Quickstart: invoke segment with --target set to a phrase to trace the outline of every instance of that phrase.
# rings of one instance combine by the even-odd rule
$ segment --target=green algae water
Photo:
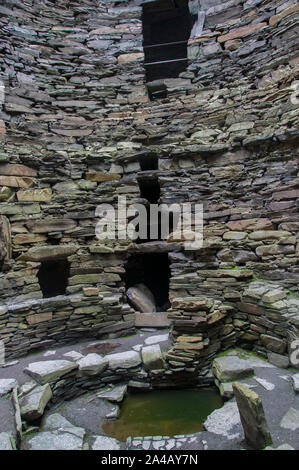
[[[165,390],[131,394],[126,397],[121,407],[121,413],[117,420],[104,423],[102,427],[104,433],[121,441],[125,441],[127,437],[148,436],[158,435],[171,436],[179,434],[188,434],[203,431],[203,423],[211,412],[223,405],[223,401],[219,394],[217,389],[209,388],[210,389]]]

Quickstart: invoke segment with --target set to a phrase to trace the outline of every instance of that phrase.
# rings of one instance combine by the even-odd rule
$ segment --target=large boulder
[[[129,300],[134,307],[139,311],[145,313],[151,313],[156,312],[156,306],[154,297],[152,293],[148,287],[143,284],[137,284],[137,285],[129,288],[126,293]]]
[[[41,384],[49,383],[57,381],[60,377],[65,375],[73,370],[78,368],[78,364],[65,360],[53,360],[51,361],[42,361],[29,364],[24,371],[26,373],[32,377]]]
[[[22,418],[29,422],[35,420],[39,418],[43,415],[45,407],[52,397],[51,385],[47,384],[42,386],[38,386],[20,400],[20,409]]]
[[[267,424],[261,399],[259,397],[255,392],[251,390],[246,386],[235,381],[233,384],[233,389],[237,404],[244,432],[245,438],[248,444],[255,449],[259,450],[264,448],[272,442],[271,436]]]
[[[244,378],[248,377],[254,373],[254,370],[246,360],[241,359],[236,356],[222,356],[224,357],[219,357],[214,360],[212,366],[212,370],[217,379],[221,382],[230,382]]]

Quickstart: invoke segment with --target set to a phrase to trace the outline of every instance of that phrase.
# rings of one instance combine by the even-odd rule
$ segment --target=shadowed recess
[[[170,307],[169,300],[169,293],[170,265],[167,253],[162,253],[156,254],[153,253],[149,254],[141,254],[131,255],[126,266],[126,289],[140,283],[144,283],[150,290],[154,296],[158,311],[165,311]]]
[[[48,261],[42,262],[38,274],[39,283],[44,297],[45,298],[53,297],[59,295],[65,295],[67,286],[70,268],[69,262],[64,259],[62,260],[52,261]]]
[[[152,2],[143,5],[143,42],[145,57],[146,80],[149,82],[166,78],[175,78],[187,68],[187,42],[190,36],[192,25],[192,21],[188,6],[188,0],[171,1],[167,0],[161,0],[156,2]],[[150,99],[165,97],[159,95],[159,90],[156,95],[150,92]]]

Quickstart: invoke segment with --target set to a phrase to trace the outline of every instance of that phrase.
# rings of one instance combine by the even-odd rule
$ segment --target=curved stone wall
[[[181,298],[205,295],[228,305],[240,321],[237,327],[247,332],[253,327],[247,319],[241,327],[245,311],[239,308],[240,296],[254,278],[265,279],[293,293],[297,292],[298,228],[297,208],[298,194],[296,146],[298,115],[297,83],[298,61],[295,40],[298,5],[293,0],[284,2],[240,0],[202,5],[206,15],[204,28],[200,36],[188,40],[189,67],[179,78],[165,80],[167,98],[149,102],[143,64],[141,2],[93,1],[29,1],[5,0],[0,7],[1,21],[0,79],[4,85],[5,97],[0,109],[0,171],[2,227],[6,227],[6,235],[0,237],[3,271],[0,277],[0,292],[3,304],[0,316],[1,337],[6,345],[8,356],[16,356],[55,341],[73,341],[83,336],[119,335],[133,330],[135,313],[126,303],[124,275],[125,262],[130,252],[167,250],[171,261],[170,297],[172,304],[171,317],[189,316],[179,307]],[[161,188],[161,203],[204,202],[204,248],[196,252],[182,252],[182,243],[169,240],[154,247],[135,246],[127,240],[102,245],[95,237],[95,208],[101,202],[116,203],[118,195],[126,195],[129,202],[142,202],[137,178],[141,176],[140,158],[155,155],[159,160],[159,169],[154,171]],[[37,275],[41,261],[66,258],[70,261],[70,277],[65,299],[43,300]],[[231,313],[228,318],[219,320],[227,329],[211,329],[212,346],[205,356],[210,360],[215,351],[239,339],[239,334],[230,336]],[[267,322],[254,340],[262,347],[260,335],[264,334],[280,338],[285,333]],[[251,275],[233,276],[235,268],[248,269]]]

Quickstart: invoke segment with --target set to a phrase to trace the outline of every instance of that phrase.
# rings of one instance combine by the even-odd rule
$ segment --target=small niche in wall
[[[52,261],[46,261],[42,262],[38,274],[38,278],[41,290],[44,298],[54,297],[60,295],[65,295],[70,271],[70,266],[69,262],[65,258],[60,260]]]
[[[149,156],[144,156],[140,157],[139,162],[141,170],[142,171],[158,170],[158,157],[155,155],[151,155]]]

